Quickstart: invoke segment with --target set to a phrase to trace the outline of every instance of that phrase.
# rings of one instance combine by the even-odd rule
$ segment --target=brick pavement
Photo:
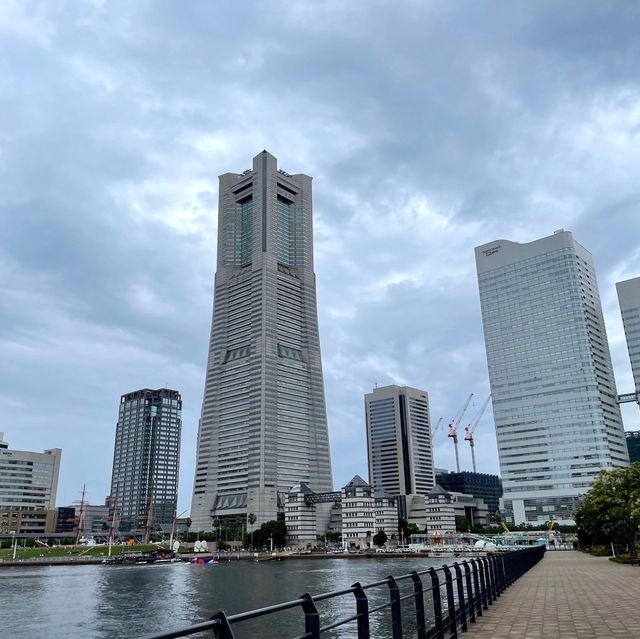
[[[550,638],[569,639],[640,638],[640,566],[617,565],[606,558],[593,557],[576,551],[551,551],[546,553],[545,558],[507,589],[476,623],[469,625],[469,632],[458,635],[475,639],[535,639]]]

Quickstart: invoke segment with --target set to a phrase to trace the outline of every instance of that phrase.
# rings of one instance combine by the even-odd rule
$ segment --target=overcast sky
[[[252,157],[265,147],[278,158],[281,169],[314,176],[315,239],[320,327],[335,484],[342,487],[356,472],[367,477],[363,397],[376,384],[405,383],[429,391],[432,418],[450,420],[473,391],[476,411],[489,392],[473,247],[499,238],[527,242],[565,228],[594,255],[619,390],[633,390],[614,282],[640,275],[640,4],[625,2],[375,2],[197,2],[5,0],[0,5],[0,426],[13,449],[63,448],[58,506],[77,500],[85,482],[91,503],[101,503],[108,494],[119,396],[126,391],[167,385],[183,394],[183,435],[179,511],[189,508],[211,314],[217,215],[217,175],[249,169]],[[499,472],[491,410],[475,432],[479,470]],[[435,465],[453,468],[452,444],[441,431],[436,440]],[[625,428],[638,427],[637,406],[625,407]],[[470,468],[469,448],[463,442],[462,463]]]

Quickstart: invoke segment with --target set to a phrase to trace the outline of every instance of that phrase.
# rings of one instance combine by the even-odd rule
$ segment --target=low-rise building
[[[426,532],[430,534],[436,533],[441,534],[448,532],[455,532],[456,528],[455,523],[455,500],[451,493],[450,493],[440,486],[436,485],[427,496],[425,507],[426,521]]]
[[[357,475],[339,492],[315,493],[303,481],[296,485],[288,493],[285,504],[285,522],[287,529],[287,545],[298,548],[313,548],[317,546],[319,539],[328,532],[340,532],[344,547],[369,548],[373,543],[373,537],[377,532],[384,531],[391,543],[396,542],[398,535],[398,514],[396,498],[385,496],[376,496],[371,486]]]
[[[291,546],[301,548],[312,548],[317,546],[318,536],[317,521],[315,504],[305,501],[313,492],[306,483],[301,482],[289,490],[285,504],[285,522],[287,530],[287,543]]]
[[[372,538],[375,533],[375,501],[372,487],[357,474],[347,485],[342,488],[342,539],[345,546],[351,547],[368,548],[372,543]]]
[[[376,496],[374,500],[375,516],[375,533],[383,532],[387,535],[388,541],[396,541],[398,537],[399,529],[398,510],[396,498],[384,496]]]
[[[9,449],[8,443],[3,440],[3,433],[0,433],[0,533],[11,533],[24,534],[28,533],[43,534],[55,531],[55,505],[61,454],[61,449],[57,448],[46,450],[42,453]]]

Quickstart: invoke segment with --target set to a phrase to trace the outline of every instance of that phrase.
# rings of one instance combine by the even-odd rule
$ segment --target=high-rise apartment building
[[[618,297],[629,355],[630,358],[636,393],[640,392],[640,277],[616,283]]]
[[[215,279],[213,318],[203,404],[199,427],[196,467],[192,505],[193,530],[211,530],[216,520],[229,516],[255,514],[258,526],[284,512],[285,497],[291,487],[303,481],[314,492],[332,491],[332,480],[317,317],[315,276],[313,271],[312,178],[303,174],[291,175],[277,168],[277,159],[264,150],[254,158],[252,168],[240,174],[228,173],[220,176],[219,190],[217,269]]]
[[[120,402],[114,450],[111,490],[109,498],[112,515],[114,508],[117,528],[124,533],[143,529],[151,531],[170,528],[176,515],[180,448],[182,399],[178,391],[163,388],[158,390],[144,389],[125,394],[121,398]]]
[[[374,488],[376,494],[393,496],[413,494],[427,495],[434,486],[434,470],[429,411],[428,394],[424,391],[406,386],[389,385],[384,387],[376,388],[365,396],[365,411],[368,449],[369,481]]]
[[[600,470],[627,466],[628,457],[593,261],[590,253],[574,240],[570,232],[558,231],[554,235],[523,244],[500,239],[478,247],[475,251],[482,315],[504,496],[505,517],[519,523],[544,521],[554,518],[561,522],[571,522],[579,497],[587,492]]]
[[[55,505],[60,464],[62,451],[58,448],[46,450],[42,453],[9,449],[8,443],[2,439],[4,434],[0,432],[0,533],[38,533],[53,532],[55,528]]]

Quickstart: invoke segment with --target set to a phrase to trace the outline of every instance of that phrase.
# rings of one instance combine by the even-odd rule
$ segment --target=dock
[[[489,612],[470,625],[466,637],[477,639],[541,639],[551,637],[566,639],[599,639],[640,637],[640,567],[614,563],[603,557],[596,557],[577,551],[547,552],[545,558],[507,589]]]

